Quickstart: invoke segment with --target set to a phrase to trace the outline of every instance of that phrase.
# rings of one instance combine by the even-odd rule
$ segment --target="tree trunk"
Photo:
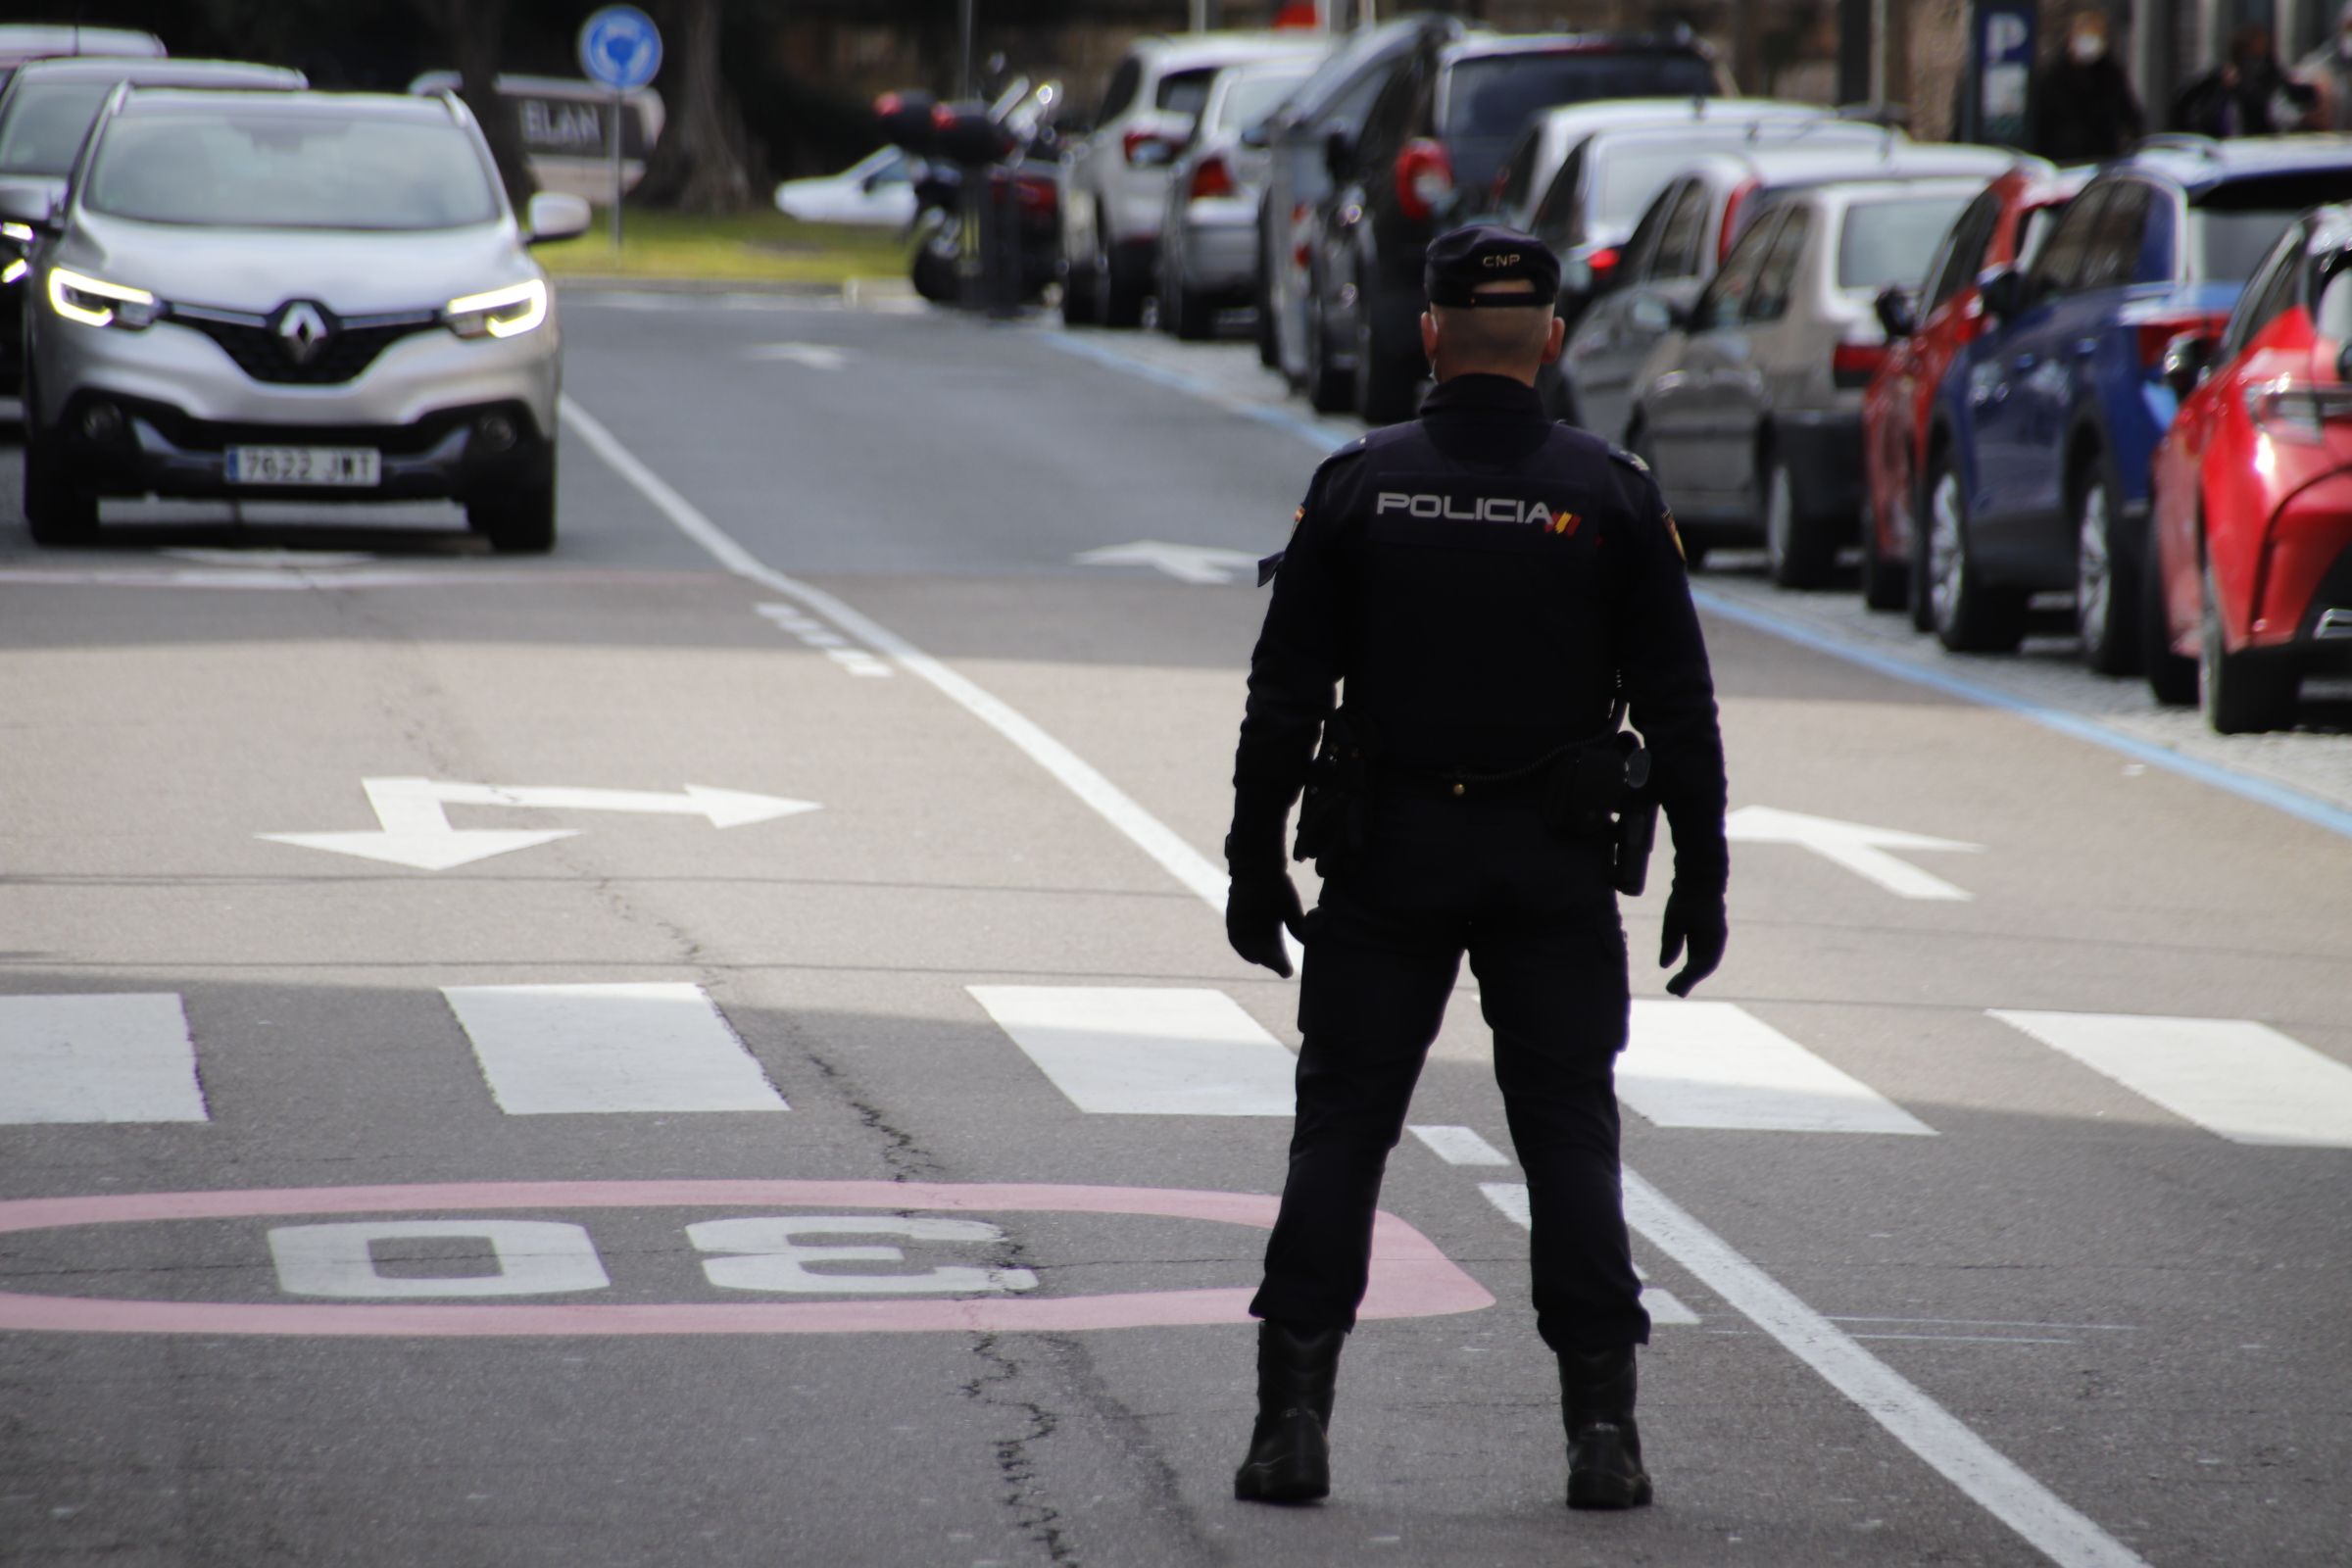
[[[538,186],[529,169],[520,124],[511,106],[499,97],[495,87],[509,0],[415,0],[415,4],[439,34],[461,78],[460,95],[481,126],[513,207],[521,215]]]
[[[704,216],[724,216],[743,212],[753,205],[752,179],[748,171],[748,135],[721,70],[721,0],[672,0],[663,7],[667,122],[636,194],[645,204]]]

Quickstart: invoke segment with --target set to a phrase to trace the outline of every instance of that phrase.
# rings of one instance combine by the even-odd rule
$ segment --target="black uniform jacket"
[[[1348,712],[1380,766],[1423,773],[1498,774],[1529,766],[1561,748],[1605,732],[1619,692],[1653,755],[1653,785],[1675,833],[1678,886],[1693,894],[1720,893],[1727,869],[1723,833],[1726,781],[1711,674],[1672,517],[1645,467],[1594,436],[1545,419],[1534,389],[1509,377],[1463,374],[1435,389],[1418,420],[1371,433],[1326,460],[1315,474],[1275,576],[1272,602],[1253,655],[1236,775],[1236,855],[1276,843],[1343,682]]]

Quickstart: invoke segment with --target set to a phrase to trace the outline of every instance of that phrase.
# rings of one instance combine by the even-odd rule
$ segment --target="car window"
[[[1568,155],[1554,174],[1532,220],[1534,232],[1556,250],[1573,244],[1579,186],[1585,177],[1588,142],[1581,143]]]
[[[1891,284],[1907,284],[1923,276],[1925,264],[1938,240],[1951,226],[1969,199],[1959,193],[1853,203],[1846,210],[1838,236],[1837,282],[1841,289],[1875,291]]]
[[[1346,101],[1354,96],[1359,113],[1386,74],[1385,64],[1411,47],[1422,23],[1414,20],[1356,31],[1318,66],[1299,90],[1291,107],[1299,123],[1354,123],[1343,111]]]
[[[2298,301],[2302,276],[2306,266],[2302,225],[2298,223],[2277,240],[2268,259],[2263,262],[2241,294],[2225,332],[2221,354],[2224,359],[2234,358],[2272,321]]]
[[[1317,123],[1325,127],[1344,126],[1352,134],[1358,132],[1367,120],[1374,102],[1393,75],[1391,62],[1367,71],[1336,98],[1318,118]]]
[[[1667,220],[1659,243],[1659,256],[1652,274],[1661,277],[1695,277],[1701,270],[1700,254],[1711,205],[1711,194],[1704,179],[1692,179],[1684,187]]]
[[[2112,185],[2086,236],[2076,287],[2083,291],[2131,284],[2137,275],[2143,233],[2150,212],[2154,189],[2142,180],[2121,180]]]
[[[1302,74],[1288,72],[1257,72],[1253,71],[1234,81],[1227,90],[1220,105],[1217,129],[1240,131],[1267,117],[1295,90],[1302,78]]]
[[[1161,77],[1154,90],[1154,107],[1171,114],[1197,118],[1205,105],[1219,69],[1214,66],[1171,73]]]
[[[0,126],[0,169],[11,172],[54,176],[68,174],[93,122],[117,84],[108,80],[44,82],[29,80],[12,98],[5,126]]]
[[[2352,252],[2339,251],[2320,259],[2313,287],[2317,302],[2314,309],[2315,326],[2320,335],[2340,345],[2352,342]]]
[[[2071,205],[2071,198],[2045,204],[2030,209],[2020,216],[2018,232],[2012,247],[2014,265],[2030,268],[2035,263],[2053,231]]]
[[[1517,53],[1468,58],[1454,64],[1447,86],[1442,135],[1447,139],[1509,137],[1541,109],[1604,97],[1709,96],[1717,91],[1712,65],[1692,53],[1613,51],[1558,53]]]
[[[1506,213],[1514,213],[1524,209],[1533,179],[1535,162],[1542,140],[1540,127],[1531,127],[1520,139],[1506,159],[1496,179],[1496,203]]]
[[[1106,84],[1101,110],[1096,121],[1097,125],[1106,124],[1130,108],[1141,86],[1142,63],[1136,56],[1129,56],[1121,61]]]
[[[500,214],[496,194],[473,138],[453,122],[370,118],[332,119],[314,114],[191,111],[145,114],[114,120],[103,134],[83,201],[96,212],[140,221],[220,227],[418,231],[487,223]]]
[[[1424,74],[1418,55],[1400,62],[1386,75],[1361,122],[1361,141],[1367,149],[1395,147],[1417,132],[1412,128],[1420,122],[1414,111],[1423,87]]]
[[[2030,273],[2036,294],[2059,293],[2073,288],[2081,272],[2090,231],[2106,196],[2106,187],[2095,187],[2079,196],[2055,227]]]
[[[1757,269],[1777,228],[1778,208],[1759,214],[1750,223],[1701,296],[1692,313],[1691,331],[1713,330],[1737,321],[1755,282]]]
[[[1922,314],[1946,302],[1977,275],[2000,212],[2000,196],[1988,189],[1969,204],[1957,221],[1949,227],[1931,260],[1925,275]]]
[[[1642,217],[1625,244],[1621,269],[1622,276],[1629,281],[1648,277],[1658,252],[1659,242],[1672,203],[1672,195],[1661,195]]]
[[[1779,320],[1786,315],[1814,221],[1814,213],[1809,206],[1796,206],[1791,209],[1759,267],[1745,304],[1744,318],[1747,322],[1766,323]]]

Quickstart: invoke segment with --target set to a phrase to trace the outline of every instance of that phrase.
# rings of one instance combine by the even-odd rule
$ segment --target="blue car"
[[[2245,282],[2294,218],[2312,206],[2352,196],[2352,137],[2311,136],[2222,141],[2169,135],[2102,167],[2023,269],[1995,269],[1981,279],[1984,320],[1937,389],[1923,478],[1912,574],[1927,621],[1951,650],[2012,651],[2026,634],[2030,599],[2037,592],[2072,591],[2085,660],[2104,673],[2132,673],[2141,656],[2139,573],[2147,557],[2151,456],[2178,407],[2161,369],[2174,337],[2218,333]]]

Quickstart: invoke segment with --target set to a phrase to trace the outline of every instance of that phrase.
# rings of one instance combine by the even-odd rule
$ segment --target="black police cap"
[[[1441,234],[1430,243],[1426,251],[1425,285],[1430,304],[1454,308],[1551,305],[1557,297],[1561,265],[1542,241],[1529,234],[1494,224],[1470,224]],[[1533,284],[1531,291],[1480,296],[1474,292],[1479,286],[1523,279]]]

